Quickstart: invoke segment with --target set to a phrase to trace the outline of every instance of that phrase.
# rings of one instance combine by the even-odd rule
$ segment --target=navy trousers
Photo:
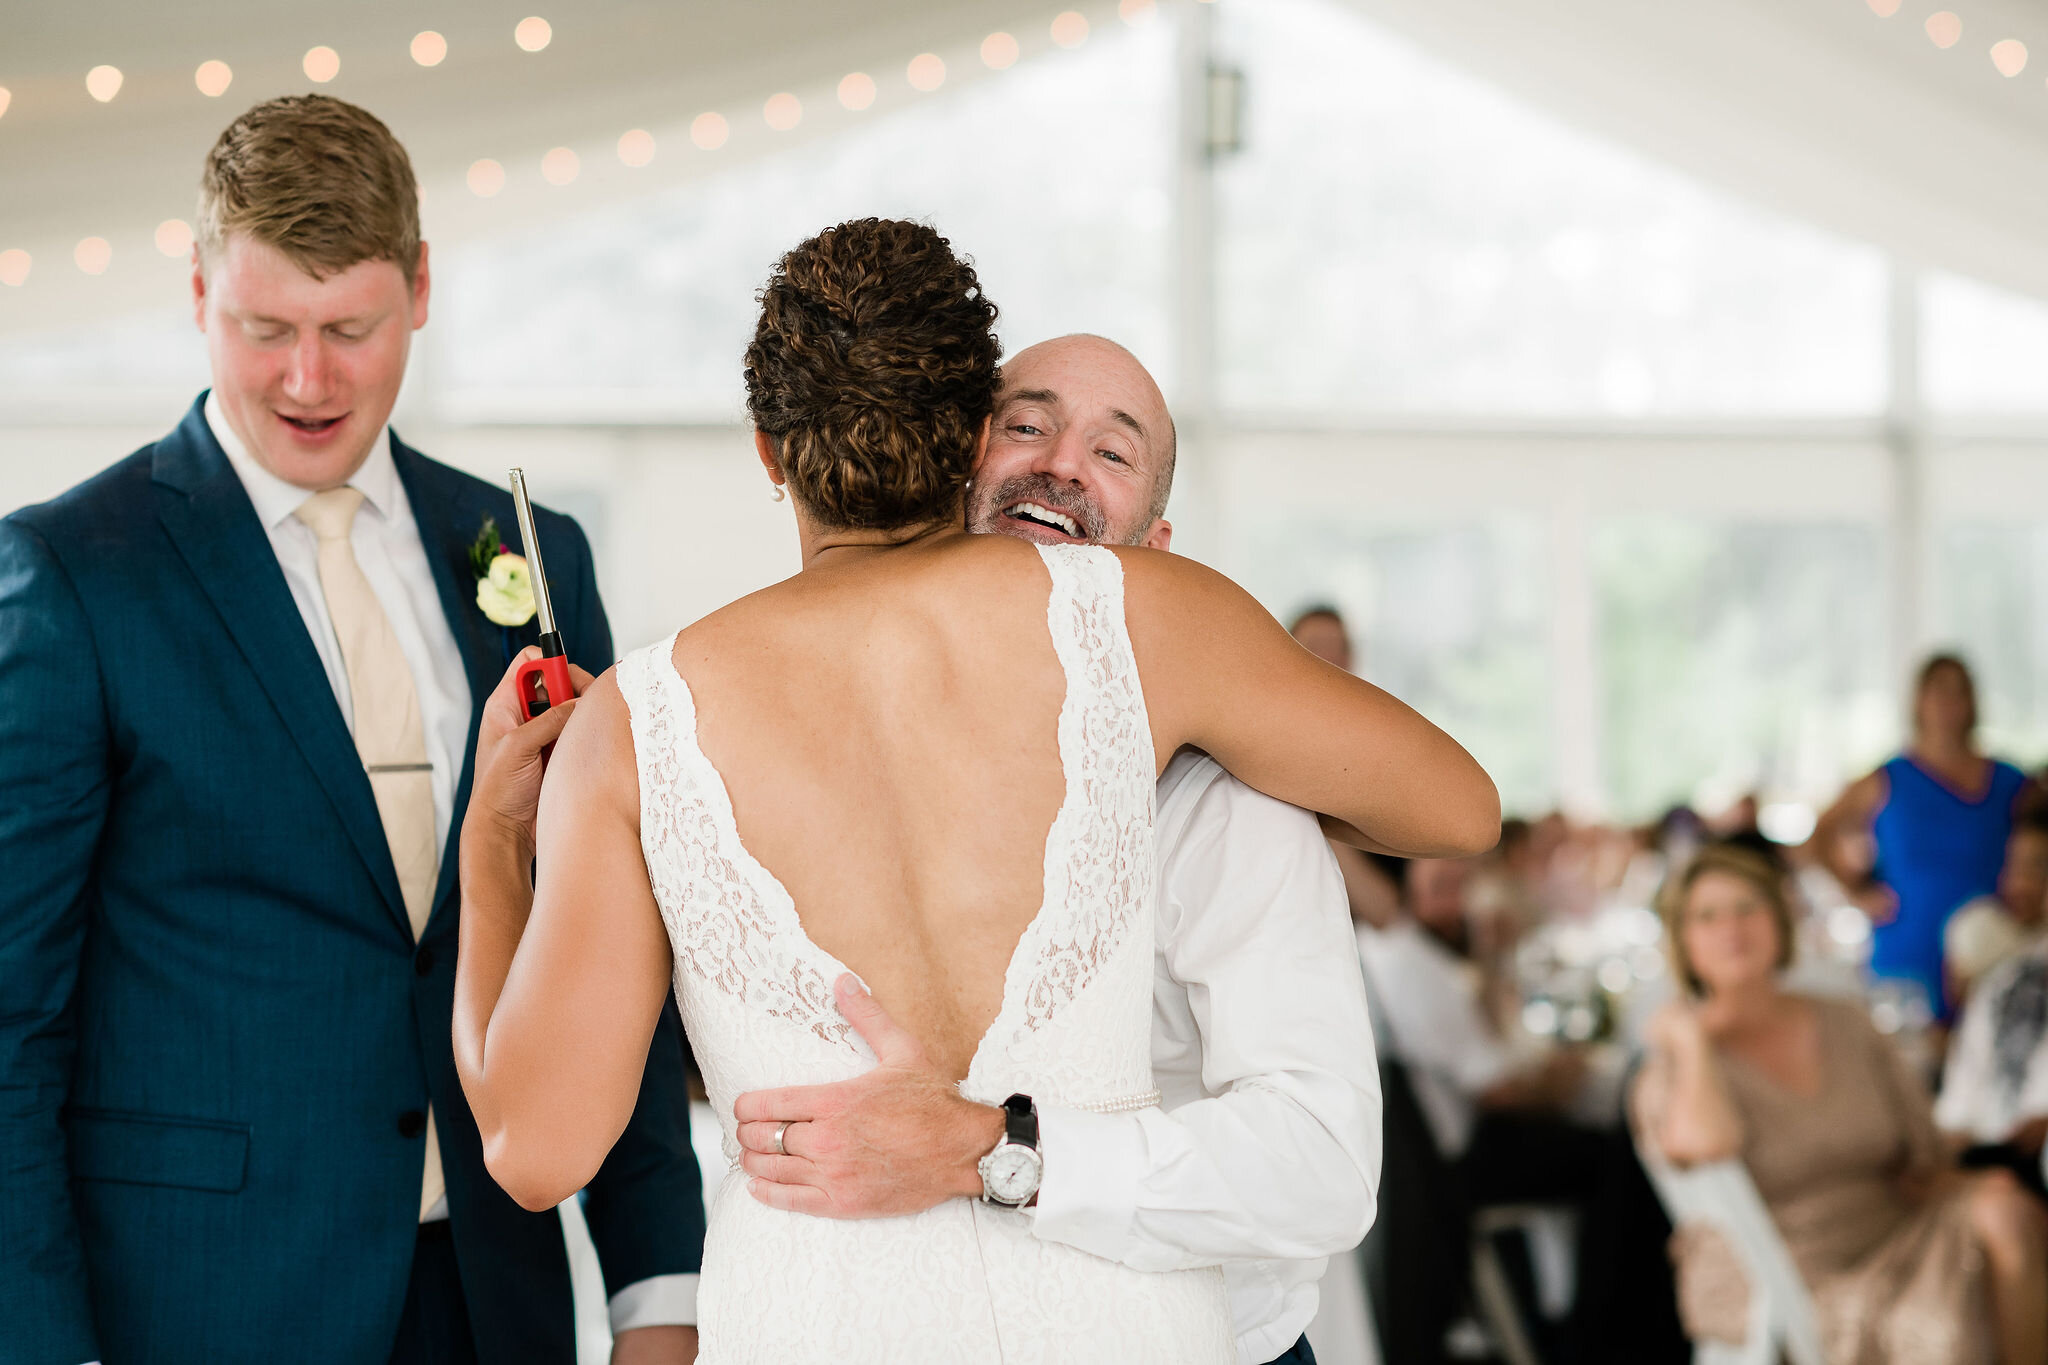
[[[1269,1365],[1315,1365],[1315,1356],[1304,1334],[1286,1353],[1272,1361]]]
[[[420,1225],[400,1327],[390,1357],[390,1365],[477,1365],[477,1357],[449,1223],[446,1219]]]

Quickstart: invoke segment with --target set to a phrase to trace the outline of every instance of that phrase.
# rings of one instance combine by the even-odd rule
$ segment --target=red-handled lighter
[[[512,468],[508,474],[535,602],[540,634],[541,658],[524,660],[515,673],[515,683],[525,719],[530,720],[549,708],[550,702],[561,702],[575,696],[563,643],[556,624],[522,468]],[[536,680],[545,684],[548,699],[544,700],[537,693]]]

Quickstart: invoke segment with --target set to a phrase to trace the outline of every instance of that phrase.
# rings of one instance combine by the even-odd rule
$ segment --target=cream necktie
[[[313,494],[293,514],[313,531],[318,541],[318,573],[329,616],[341,651],[353,706],[353,735],[370,780],[415,941],[426,927],[438,874],[439,841],[435,827],[432,777],[415,683],[391,623],[354,555],[349,535],[365,496],[356,488],[344,487]],[[427,1115],[425,1171],[420,1209],[422,1216],[442,1198],[444,1185],[431,1107]]]

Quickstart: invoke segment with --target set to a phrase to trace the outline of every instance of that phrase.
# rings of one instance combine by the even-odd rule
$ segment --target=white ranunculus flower
[[[534,617],[536,609],[529,567],[522,555],[501,552],[491,560],[487,576],[478,581],[477,605],[486,617],[495,624],[507,627],[523,626]]]

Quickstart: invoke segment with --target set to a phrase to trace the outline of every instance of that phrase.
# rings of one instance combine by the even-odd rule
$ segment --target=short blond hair
[[[1665,932],[1667,949],[1674,973],[1692,995],[1704,995],[1704,987],[1686,953],[1682,934],[1685,906],[1699,880],[1710,872],[1733,875],[1749,883],[1767,903],[1780,940],[1777,966],[1782,970],[1792,964],[1796,944],[1794,917],[1784,872],[1763,855],[1733,844],[1710,844],[1700,849],[1691,861],[1668,877],[1658,893],[1658,908]]]
[[[417,184],[405,149],[380,120],[354,104],[314,93],[273,99],[252,106],[222,133],[207,156],[201,177],[196,235],[202,263],[235,233],[243,233],[276,249],[315,279],[323,279],[367,260],[388,260],[399,266],[409,282],[416,276],[421,241]]]

